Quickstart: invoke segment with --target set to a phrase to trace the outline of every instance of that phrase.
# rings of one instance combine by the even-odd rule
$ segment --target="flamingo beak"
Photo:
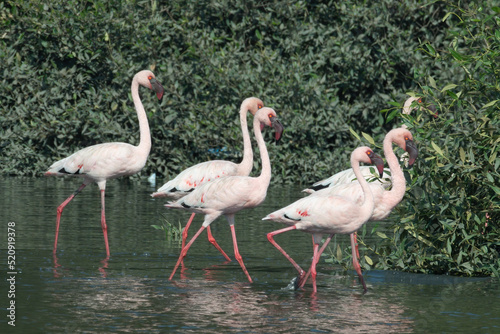
[[[158,81],[154,78],[153,77],[150,81],[152,90],[155,91],[158,98],[160,101],[162,98],[164,93],[164,89],[160,82]]]
[[[371,163],[375,165],[379,173],[379,176],[382,177],[384,172],[384,162],[382,158],[378,155],[374,153],[370,155]]]
[[[409,154],[409,159],[408,166],[411,168],[415,161],[418,155],[418,150],[415,143],[411,140],[410,139],[406,139],[406,152],[410,153]]]
[[[271,124],[275,130],[275,139],[277,143],[280,139],[281,139],[284,128],[283,126],[277,117],[271,117],[270,120],[271,120]]]

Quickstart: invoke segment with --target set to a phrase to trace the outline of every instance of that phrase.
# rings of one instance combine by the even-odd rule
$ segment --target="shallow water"
[[[106,261],[100,221],[100,201],[97,186],[89,186],[67,206],[62,216],[57,257],[52,254],[57,206],[79,186],[78,180],[47,178],[0,178],[0,188],[3,196],[0,200],[0,248],[7,250],[7,222],[15,222],[16,273],[15,298],[9,298],[7,252],[3,251],[2,282],[0,293],[1,333],[116,332],[172,333],[268,333],[303,332],[334,333],[495,333],[500,332],[500,285],[496,280],[459,278],[372,270],[364,272],[369,292],[363,294],[355,273],[323,262],[318,265],[318,293],[313,294],[309,283],[303,290],[293,291],[286,288],[296,274],[295,269],[266,239],[266,234],[283,226],[273,222],[260,221],[266,214],[302,196],[298,188],[271,187],[266,201],[261,207],[236,214],[236,230],[240,252],[254,283],[249,284],[236,260],[226,264],[221,255],[208,243],[204,233],[194,244],[172,282],[168,278],[180,252],[180,243],[166,240],[164,232],[150,227],[163,222],[165,216],[175,226],[188,220],[188,213],[164,209],[162,200],[150,199],[149,194],[156,189],[149,184],[120,180],[109,181],[106,196],[106,211],[111,257]],[[309,265],[312,252],[310,236],[299,232],[290,232],[276,237],[278,241],[303,268]],[[220,218],[211,225],[213,233],[222,248],[233,258],[230,231],[224,218]],[[7,325],[10,300],[15,300],[15,328]],[[202,217],[198,216],[192,226],[191,235],[201,226]],[[339,242],[348,243],[348,236],[338,236]]]

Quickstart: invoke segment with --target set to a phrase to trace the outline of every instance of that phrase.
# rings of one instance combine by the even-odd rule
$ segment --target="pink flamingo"
[[[313,282],[313,289],[316,293],[316,265],[324,248],[318,251],[324,232],[330,234],[329,240],[335,234],[349,234],[359,229],[372,215],[375,204],[368,182],[361,175],[359,166],[360,162],[375,164],[381,174],[383,169],[383,160],[368,147],[364,146],[354,150],[351,155],[351,165],[355,174],[358,178],[363,192],[363,199],[361,203],[350,198],[337,195],[313,195],[300,199],[293,203],[266,216],[262,219],[284,223],[291,226],[266,234],[268,239],[292,264],[298,270],[301,280],[305,275],[301,267],[274,241],[274,236],[289,231],[297,229],[312,234],[314,242],[313,258],[310,270]],[[366,287],[359,264],[355,269],[366,291]]]
[[[369,220],[374,221],[385,219],[392,211],[396,205],[400,203],[404,196],[406,188],[406,183],[404,175],[392,147],[393,143],[399,146],[409,154],[409,167],[413,165],[418,155],[418,151],[413,141],[413,137],[410,131],[405,128],[396,128],[387,133],[383,142],[383,148],[384,152],[391,176],[390,181],[378,182],[370,182],[369,185],[374,198],[375,206],[372,215]],[[337,195],[349,198],[359,203],[363,202],[364,193],[360,183],[357,181],[341,184],[319,190],[310,196],[320,196]],[[353,252],[353,265],[355,268],[359,266],[359,254],[355,232],[350,235],[351,245]],[[308,275],[299,283],[303,286]],[[324,246],[328,244],[331,239],[331,237],[325,241]],[[392,189],[388,190],[389,186]]]
[[[149,88],[156,92],[158,99],[162,98],[164,90],[151,71],[145,70],[137,73],[132,80],[131,91],[139,122],[140,132],[140,142],[137,147],[127,143],[117,142],[98,144],[80,150],[68,157],[53,163],[45,174],[47,176],[71,176],[83,178],[83,184],[57,208],[56,230],[53,253],[56,254],[61,215],[64,208],[84,187],[96,181],[101,193],[101,224],[104,237],[107,259],[110,255],[105,217],[105,186],[108,179],[131,175],[137,173],[144,167],[151,148],[151,137],[147,117],[139,95],[139,85]]]
[[[230,161],[218,160],[207,161],[190,167],[182,172],[173,179],[167,182],[154,193],[150,196],[156,198],[164,197],[178,199],[188,194],[203,183],[222,177],[239,175],[244,176],[248,176],[251,171],[253,163],[253,154],[250,137],[247,124],[247,118],[248,110],[253,115],[264,106],[263,102],[259,99],[251,96],[243,101],[240,108],[240,121],[243,138],[243,143],[244,149],[242,162],[237,164]],[[208,240],[229,261],[231,260],[218,244],[212,234],[209,225],[207,228]],[[182,233],[182,248],[184,248],[188,234],[188,230],[194,218],[195,214],[193,211]]]
[[[353,170],[350,168],[335,174],[326,179],[316,182],[309,188],[303,190],[303,192],[310,193],[314,193],[314,192],[325,188],[337,186],[341,184],[350,183],[356,180]],[[377,182],[383,185],[386,190],[391,186],[391,177],[390,168],[384,168],[384,172],[380,179],[371,166],[361,166],[360,170],[364,178],[372,182]],[[413,102],[417,101],[418,105],[422,103],[422,99],[418,97],[409,97],[405,102],[402,109],[402,114],[408,115],[417,107],[412,107]],[[432,104],[428,109],[435,111],[435,108]],[[404,123],[401,127],[406,129],[408,127]]]
[[[283,131],[283,127],[278,119],[274,110],[264,106],[254,115],[253,128],[260,153],[262,164],[262,171],[258,177],[242,176],[229,176],[204,183],[190,193],[177,201],[164,205],[169,208],[176,208],[206,215],[202,226],[187,244],[183,248],[176,264],[169,278],[171,280],[180,264],[186,255],[188,250],[199,235],[206,228],[216,219],[223,214],[226,218],[231,230],[235,257],[249,280],[253,282],[244,264],[238,249],[234,226],[235,222],[234,217],[236,213],[244,209],[256,207],[264,201],[271,176],[271,165],[267,149],[261,132],[265,125],[272,126],[276,129],[275,139],[280,140]]]

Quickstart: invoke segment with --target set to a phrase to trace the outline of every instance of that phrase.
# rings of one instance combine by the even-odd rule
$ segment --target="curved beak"
[[[277,142],[281,139],[284,128],[278,118],[273,116],[270,119],[272,126],[275,130],[275,139]]]
[[[418,150],[415,143],[412,140],[408,139],[406,141],[406,152],[410,153],[409,154],[409,160],[408,164],[410,168],[411,168],[415,161],[418,155]]]
[[[154,78],[153,78],[149,80],[151,81],[150,82],[152,90],[155,91],[157,96],[159,100],[161,100],[164,93],[164,89],[160,82],[158,81]]]
[[[384,163],[382,158],[378,155],[374,153],[371,156],[370,154],[371,163],[375,165],[379,173],[379,176],[382,177],[384,172]]]

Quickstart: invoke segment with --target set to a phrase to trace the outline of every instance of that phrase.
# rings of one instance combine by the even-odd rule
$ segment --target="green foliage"
[[[257,95],[277,111],[286,127],[285,137],[279,145],[269,145],[274,172],[272,182],[308,184],[346,166],[350,151],[354,146],[348,127],[376,134],[384,131],[384,117],[377,112],[393,99],[403,99],[403,92],[416,88],[412,75],[416,68],[423,65],[423,56],[415,52],[421,40],[435,41],[442,37],[445,24],[435,19],[444,7],[438,4],[422,6],[422,1],[343,2],[296,2],[292,5],[278,1],[262,3],[258,1],[104,1],[20,0],[0,3],[1,25],[0,53],[2,57],[0,95],[4,97],[0,119],[1,173],[13,175],[40,175],[52,162],[88,145],[112,141],[138,142],[138,127],[129,92],[131,78],[139,69],[152,68],[167,92],[160,107],[147,91],[140,91],[149,117],[154,146],[144,172],[155,172],[167,179],[189,166],[210,159],[221,158],[240,161],[242,145],[237,112],[242,99]]]
[[[498,62],[500,58],[500,8],[482,7],[472,5],[465,9],[450,5],[450,11],[442,18],[451,25],[445,40],[449,42],[448,48],[440,50],[428,42],[423,42],[421,50],[435,59],[437,68],[443,63],[451,64],[463,72],[454,81],[434,80],[435,69],[431,68],[416,79],[422,85],[417,93],[439,107],[439,117],[431,122],[427,113],[405,118],[419,147],[419,157],[415,167],[409,171],[410,188],[403,203],[395,211],[392,217],[396,223],[392,228],[394,233],[391,237],[378,232],[382,242],[373,251],[379,255],[381,268],[391,268],[418,272],[474,276],[479,275],[498,275],[500,264],[500,236],[498,223],[500,219],[500,191],[499,184],[500,148],[499,118],[500,68]]]
[[[170,222],[169,221],[166,216],[162,214],[162,224],[160,225],[151,225],[154,229],[164,231],[166,240],[168,242],[175,242],[180,243],[182,239],[182,230],[183,230],[182,226],[180,222],[178,222],[178,226],[176,226]]]

